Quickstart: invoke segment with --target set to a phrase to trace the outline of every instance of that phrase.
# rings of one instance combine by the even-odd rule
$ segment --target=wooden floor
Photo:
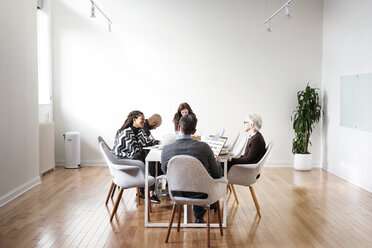
[[[219,234],[218,228],[211,228],[211,247],[372,247],[372,194],[348,183],[333,175],[315,168],[312,172],[297,172],[290,168],[265,168],[263,175],[255,187],[256,194],[261,207],[262,219],[258,217],[248,188],[235,186],[241,204],[236,204],[232,195],[228,196],[227,223],[223,238]],[[181,229],[180,233],[172,230],[169,244],[164,243],[167,228],[144,228],[144,207],[143,203],[137,208],[135,189],[124,191],[123,198],[119,207],[117,216],[110,224],[108,215],[113,206],[112,200],[106,208],[104,202],[111,183],[108,169],[104,167],[84,167],[78,170],[68,170],[60,168],[43,176],[41,184],[11,202],[0,208],[0,248],[13,247],[206,247],[206,237],[204,228]],[[153,207],[152,218],[167,221],[170,213],[170,202],[163,199],[164,204]]]

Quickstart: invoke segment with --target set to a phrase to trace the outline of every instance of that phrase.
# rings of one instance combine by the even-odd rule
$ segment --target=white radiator
[[[40,174],[42,174],[50,170],[55,168],[55,163],[54,142],[54,122],[46,122],[44,123],[39,123],[39,146],[40,168]]]

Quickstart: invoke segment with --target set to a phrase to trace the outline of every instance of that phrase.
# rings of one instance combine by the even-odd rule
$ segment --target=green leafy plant
[[[295,132],[295,136],[293,140],[292,152],[295,154],[309,154],[308,148],[309,142],[311,146],[310,136],[316,123],[318,123],[320,119],[322,111],[320,103],[320,99],[317,88],[311,88],[308,83],[305,90],[297,92],[298,105],[291,118],[293,122],[293,128]]]

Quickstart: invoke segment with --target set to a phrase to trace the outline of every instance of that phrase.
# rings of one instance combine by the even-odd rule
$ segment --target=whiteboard
[[[362,74],[343,76],[341,78],[341,87],[340,91],[341,95],[340,110],[340,122],[341,126],[372,132],[372,72],[367,74]]]

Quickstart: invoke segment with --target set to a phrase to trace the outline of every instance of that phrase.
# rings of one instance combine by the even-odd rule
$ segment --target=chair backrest
[[[172,192],[176,191],[191,192],[197,192],[204,193],[208,195],[208,199],[205,198],[206,204],[210,204],[218,200],[223,194],[226,189],[226,184],[224,186],[211,177],[206,170],[201,162],[197,159],[191,156],[185,155],[179,155],[174,157],[168,162],[167,176],[168,186],[171,198],[177,202],[177,197],[174,197]]]
[[[118,159],[115,156],[112,152],[112,151],[105,141],[103,139],[100,135],[97,139],[98,139],[99,145],[102,153],[106,162],[110,169],[110,165],[114,164]]]
[[[101,136],[97,136],[99,137],[97,138],[99,145],[102,141],[108,148],[108,145],[107,144]],[[110,148],[110,150],[111,150],[111,149]]]
[[[264,155],[261,159],[257,164],[258,169],[258,173],[261,174],[263,167],[266,162],[269,155],[272,149],[273,145],[273,143],[271,142],[269,142],[266,148],[266,151]]]
[[[100,135],[97,139],[102,153],[106,161],[107,165],[112,165],[115,167],[117,166],[115,165],[120,165],[137,166],[144,170],[144,164],[142,161],[130,159],[121,159],[112,153],[112,151],[105,141],[103,139]]]
[[[169,161],[167,171],[167,179],[170,190],[175,191],[184,191],[197,192],[208,193],[208,182],[213,180],[206,170],[203,165],[199,160],[194,157],[186,155],[178,155],[180,156],[175,156]]]
[[[110,159],[110,156],[113,155],[111,150],[110,148],[101,136],[97,136],[99,137],[97,138],[101,152],[104,157],[105,160],[112,176],[114,176],[114,172],[113,172],[111,167],[110,164],[112,163]]]
[[[236,143],[236,144],[232,150],[231,153],[232,151],[233,156],[238,156],[242,154],[245,146],[246,146],[248,139],[248,137],[244,137],[244,135],[241,140],[240,138],[240,141]]]

